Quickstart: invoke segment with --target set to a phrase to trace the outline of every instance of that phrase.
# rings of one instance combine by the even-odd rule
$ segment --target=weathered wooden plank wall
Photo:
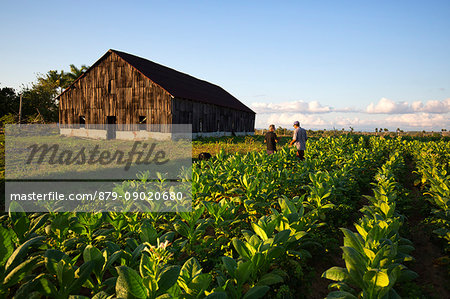
[[[139,116],[147,116],[147,124],[172,124],[171,101],[172,96],[159,86],[144,76],[114,53],[110,54],[73,85],[71,89],[61,95],[59,108],[60,120],[61,125],[72,124],[79,124],[79,117],[84,116],[86,120],[86,129],[94,125],[101,125],[106,123],[107,116],[115,116],[119,130],[136,130],[139,126]]]
[[[175,98],[172,100],[173,114],[173,124],[184,124],[188,123],[192,124],[192,128],[193,132],[253,132],[254,130],[255,114],[247,112],[210,104],[185,99]]]

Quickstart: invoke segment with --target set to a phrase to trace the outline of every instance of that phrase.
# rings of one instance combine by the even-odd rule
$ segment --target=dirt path
[[[332,281],[321,277],[322,273],[330,268],[334,266],[345,267],[344,259],[343,261],[342,256],[342,250],[338,249],[321,256],[320,260],[318,260],[313,264],[314,270],[314,277],[311,282],[310,293],[307,297],[309,299],[322,299],[326,297],[330,291],[328,290],[328,286]]]
[[[321,277],[323,273],[330,268],[336,266],[345,268],[345,263],[342,257],[342,251],[339,246],[343,246],[343,235],[340,230],[336,237],[338,241],[338,246],[337,246],[328,252],[319,256],[319,255],[313,253],[313,256],[318,256],[318,258],[315,258],[311,266],[314,270],[314,274],[310,288],[310,294],[306,297],[309,299],[321,299],[326,297],[329,293],[328,285],[334,281],[332,281]],[[368,200],[363,196],[361,196],[346,226],[347,229],[354,230],[353,222],[355,222],[361,217],[361,213],[359,211],[363,206],[369,204]],[[363,195],[372,195],[372,189],[364,190]]]

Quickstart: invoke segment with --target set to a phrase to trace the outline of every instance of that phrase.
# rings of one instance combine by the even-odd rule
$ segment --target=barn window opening
[[[111,94],[112,92],[112,81],[114,80],[109,80],[108,83],[108,93]]]
[[[85,128],[86,123],[85,118],[85,116],[79,116],[79,120],[80,128]]]
[[[200,118],[199,123],[199,132],[202,132],[203,130],[202,121]]]
[[[146,130],[147,118],[146,116],[139,116],[139,130]]]

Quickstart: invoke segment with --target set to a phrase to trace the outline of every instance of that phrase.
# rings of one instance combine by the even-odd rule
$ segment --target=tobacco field
[[[257,136],[246,140],[254,150],[243,151],[235,144],[232,151],[219,150],[209,161],[194,161],[192,178],[193,212],[167,213],[37,213],[13,212],[0,214],[0,298],[319,298],[448,298],[450,237],[450,145],[448,140],[436,138],[389,138],[349,135],[334,137],[311,138],[308,142],[305,161],[298,161],[293,147],[281,146],[274,155],[267,155]],[[143,177],[116,187],[122,191],[137,191],[144,182]],[[222,148],[221,143],[194,142],[194,153],[213,147]]]

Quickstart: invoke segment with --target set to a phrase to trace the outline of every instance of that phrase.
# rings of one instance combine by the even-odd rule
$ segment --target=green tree
[[[4,88],[0,88],[0,117],[1,117],[8,114],[18,115],[19,105],[19,98],[16,92],[13,88],[7,87],[2,87]]]
[[[58,122],[58,106],[56,100],[57,93],[55,89],[50,86],[46,85],[37,84],[33,84],[32,88],[26,88],[22,91],[23,95],[22,106],[22,119],[30,119],[28,120],[36,119],[40,115],[44,122]]]
[[[50,70],[44,75],[39,74],[37,78],[37,84],[33,84],[33,86],[38,86],[43,87],[48,90],[52,90],[54,91],[54,95],[53,96],[55,97],[62,92],[65,87],[67,86],[68,78],[64,71],[59,72],[56,70]]]
[[[71,64],[70,67],[70,72],[65,74],[66,78],[65,85],[66,83],[65,88],[67,88],[71,84],[85,72],[89,67],[85,65],[81,65],[80,69],[73,64]]]
[[[70,66],[70,72],[51,70],[44,75],[38,74],[36,82],[31,84],[31,87],[25,86],[20,92],[16,92],[13,88],[5,87],[0,89],[0,117],[11,114],[14,119],[18,119],[19,109],[19,94],[23,94],[22,105],[22,122],[38,120],[46,122],[54,122],[58,121],[58,104],[56,98],[60,93],[72,83],[88,69],[87,65],[83,65],[79,68],[72,64]]]
[[[44,86],[42,87],[53,89],[55,90],[55,98],[59,94],[63,92],[63,90],[67,88],[79,77],[86,71],[89,67],[85,65],[81,65],[81,67],[77,68],[74,64],[70,64],[70,72],[64,72],[62,69],[61,71],[53,70],[48,71],[45,75],[38,75],[37,81],[37,85]]]

